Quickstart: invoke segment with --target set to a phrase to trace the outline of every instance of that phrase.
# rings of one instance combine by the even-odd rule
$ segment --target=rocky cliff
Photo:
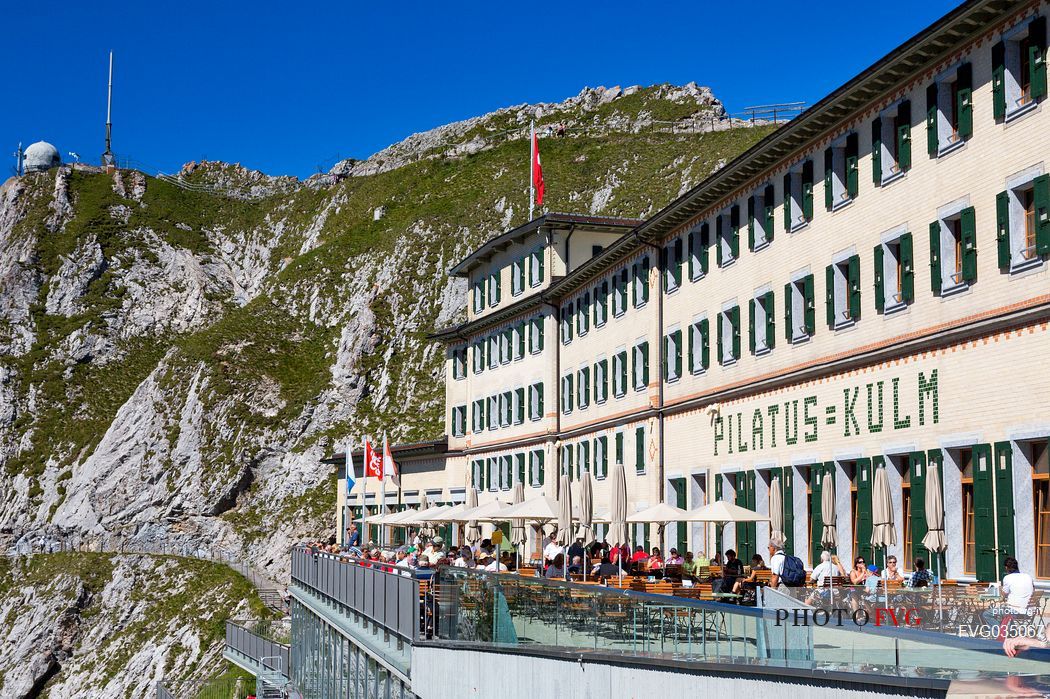
[[[0,532],[8,545],[25,534],[116,533],[145,542],[204,543],[237,551],[278,579],[285,575],[289,542],[332,529],[335,475],[319,459],[351,435],[387,432],[398,441],[440,436],[443,410],[441,348],[426,341],[426,333],[462,317],[465,294],[446,269],[487,238],[523,221],[527,213],[528,167],[527,123],[537,106],[522,105],[411,137],[365,160],[341,163],[328,175],[300,182],[217,163],[194,163],[177,178],[158,179],[128,170],[113,175],[63,168],[7,181],[0,190],[0,468],[5,486],[0,494]],[[566,136],[541,140],[549,210],[628,216],[649,215],[769,132],[770,127],[734,128],[707,88],[665,86],[587,90],[564,103],[541,105],[540,130],[565,124]]]

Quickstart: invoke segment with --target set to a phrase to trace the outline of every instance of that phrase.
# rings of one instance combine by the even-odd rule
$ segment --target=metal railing
[[[360,615],[404,640],[411,642],[419,637],[420,623],[420,576],[409,569],[400,569],[396,572],[388,572],[378,567],[376,562],[329,554],[311,552],[301,546],[292,550],[291,582],[320,595],[346,613]]]
[[[242,655],[264,670],[273,670],[287,676],[290,665],[290,646],[271,637],[272,628],[267,622],[247,621],[228,621],[226,622],[225,641],[226,648]]]

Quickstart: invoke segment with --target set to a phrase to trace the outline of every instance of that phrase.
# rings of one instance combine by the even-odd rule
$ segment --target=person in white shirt
[[[443,539],[439,536],[434,538],[423,552],[423,555],[431,566],[436,566],[438,562],[443,556]]]
[[[552,539],[545,547],[543,551],[543,557],[548,564],[553,561],[557,555],[563,553],[563,547],[558,542]]]
[[[813,569],[811,577],[816,583],[816,587],[822,587],[827,576],[845,576],[846,572],[836,557],[834,563],[832,560],[832,554],[826,550],[821,553],[821,562]],[[783,563],[781,563],[781,573],[783,568]]]
[[[402,569],[399,574],[406,577],[412,577],[412,567],[411,562],[406,551],[398,550],[396,554],[397,561],[395,564],[395,568]]]
[[[507,572],[507,566],[502,563],[497,559],[493,558],[482,559],[487,562],[483,569],[488,572]]]
[[[786,557],[784,551],[773,543],[769,543],[768,547],[769,557],[769,566],[771,573],[771,578],[770,587],[775,589],[780,587],[780,581],[783,571]]]
[[[1018,563],[1014,557],[1007,557],[1004,562],[1006,573],[1002,580],[1001,588],[1002,594],[1006,596],[1006,606],[1016,613],[1027,614],[1029,603],[1034,591],[1034,582],[1031,576],[1026,573],[1019,572]]]

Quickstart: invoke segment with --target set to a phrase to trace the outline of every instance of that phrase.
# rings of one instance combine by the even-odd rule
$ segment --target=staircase
[[[287,695],[284,690],[287,680],[279,671],[268,670],[259,673],[256,679],[256,695],[257,699],[286,699]]]

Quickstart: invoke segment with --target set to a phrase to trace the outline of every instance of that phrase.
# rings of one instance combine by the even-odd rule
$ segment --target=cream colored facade
[[[479,477],[471,464],[497,465],[480,498],[505,497],[518,476],[518,454],[524,454],[527,492],[554,494],[560,464],[595,474],[596,511],[608,511],[608,473],[618,453],[626,466],[631,511],[665,500],[690,509],[720,496],[767,512],[770,486],[790,482],[790,548],[808,563],[816,556],[814,493],[834,482],[840,554],[870,556],[870,477],[881,464],[888,470],[899,543],[890,549],[909,569],[926,526],[919,499],[930,463],[941,463],[948,549],[943,561],[949,577],[994,579],[1006,554],[1016,555],[1022,570],[1050,579],[1050,486],[1046,486],[1050,430],[1050,376],[1043,365],[1050,317],[1050,184],[1050,123],[1045,86],[1046,4],[973,2],[927,30],[632,231],[609,224],[585,233],[557,220],[518,237],[505,234],[457,268],[472,286],[501,274],[502,299],[495,308],[469,305],[468,323],[437,335],[449,347],[445,470],[426,474],[423,480],[461,489]],[[470,422],[473,401],[543,382],[543,416],[478,432]],[[765,554],[769,525],[747,528],[671,525],[664,543],[696,550],[735,548]],[[472,342],[541,317],[544,347],[474,373]],[[513,262],[539,248],[545,256],[545,279],[511,298]],[[468,408],[462,436],[453,433],[453,408]],[[454,374],[455,351],[468,348],[466,375]],[[544,482],[534,476],[530,453],[544,453]],[[507,455],[512,472],[501,479],[497,471]],[[733,224],[738,225],[737,254],[731,257]],[[501,310],[521,297],[519,313]]]

